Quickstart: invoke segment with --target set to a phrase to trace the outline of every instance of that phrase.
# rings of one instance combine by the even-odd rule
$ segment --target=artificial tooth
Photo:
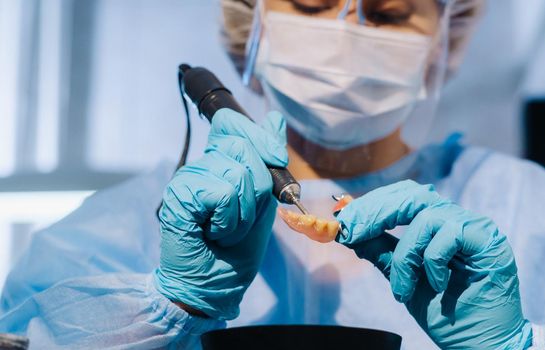
[[[315,223],[317,218],[315,216],[311,215],[301,215],[299,218],[299,223],[306,227],[310,227],[311,226]]]
[[[335,237],[339,229],[339,223],[336,221],[329,221],[327,224],[327,230],[329,235]]]
[[[316,231],[321,232],[322,232],[326,230],[327,223],[328,222],[322,219],[317,219],[314,225]]]

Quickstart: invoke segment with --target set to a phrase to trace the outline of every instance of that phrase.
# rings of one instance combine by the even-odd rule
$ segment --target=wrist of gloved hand
[[[204,318],[209,318],[208,315],[207,315],[201,311],[193,308],[188,305],[184,304],[185,303],[173,301],[174,304],[178,307],[187,312],[189,315],[196,316]]]
[[[534,344],[533,337],[534,339],[533,332],[533,326],[528,320],[524,320],[524,325],[522,329],[515,337],[512,345],[506,345],[505,349],[523,349],[521,350],[533,349],[533,342]],[[545,347],[541,347],[537,349],[545,349]]]
[[[542,325],[532,324],[531,344],[529,345],[528,349],[531,350],[541,350],[545,349],[545,325]]]

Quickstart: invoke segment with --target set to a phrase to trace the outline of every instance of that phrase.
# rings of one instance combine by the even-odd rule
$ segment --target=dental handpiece
[[[231,93],[219,80],[213,73],[206,69],[201,67],[192,67],[186,64],[181,64],[179,68],[182,78],[182,88],[184,93],[196,106],[200,115],[204,116],[210,123],[217,111],[223,108],[228,108],[240,113],[252,120],[247,112],[240,106]],[[273,180],[273,193],[280,202],[285,204],[294,205],[304,214],[309,214],[300,201],[301,193],[301,186],[287,169],[283,168],[268,166],[270,172]]]

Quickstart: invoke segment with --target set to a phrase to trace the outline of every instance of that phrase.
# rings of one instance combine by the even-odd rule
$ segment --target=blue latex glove
[[[359,257],[369,259],[389,278],[394,296],[398,301],[403,302],[420,325],[441,349],[525,349],[531,345],[531,326],[522,313],[516,264],[511,248],[505,237],[490,219],[474,214],[439,196],[431,185],[420,185],[412,181],[403,181],[371,192],[355,200],[342,210],[337,218],[341,224],[344,236],[338,235],[339,242],[354,249]],[[399,225],[409,225],[400,240],[384,232]]]
[[[156,288],[170,300],[180,302],[217,319],[232,319],[238,316],[240,303],[244,293],[258,272],[271,232],[277,203],[272,194],[272,178],[265,164],[280,167],[287,167],[288,159],[285,136],[285,121],[279,113],[271,112],[262,128],[238,113],[224,108],[214,115],[205,153],[202,158],[181,168],[167,187],[159,215],[162,233],[160,266],[155,273]]]

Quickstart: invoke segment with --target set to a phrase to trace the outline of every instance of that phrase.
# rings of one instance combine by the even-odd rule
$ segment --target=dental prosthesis
[[[307,215],[301,214],[279,207],[278,210],[278,214],[291,229],[305,235],[315,241],[322,243],[327,243],[335,240],[340,228],[339,223],[335,220],[329,220],[317,217],[313,215]],[[337,215],[344,207],[350,203],[353,199],[350,195],[341,195],[343,196],[333,198],[338,201],[333,208],[333,214]]]

